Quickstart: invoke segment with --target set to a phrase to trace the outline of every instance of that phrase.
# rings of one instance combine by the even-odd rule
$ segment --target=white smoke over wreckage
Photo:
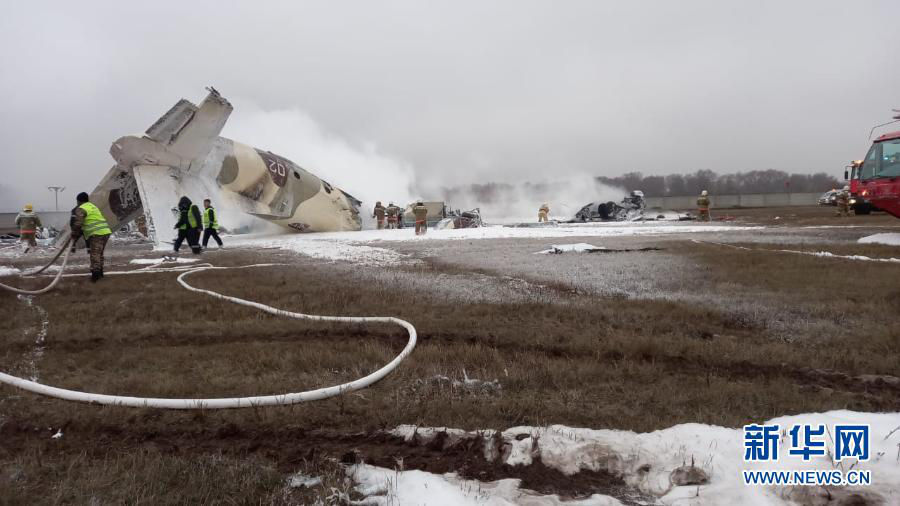
[[[414,198],[413,191],[415,184],[413,168],[410,164],[381,152],[376,144],[370,141],[352,141],[328,131],[306,112],[296,108],[280,109],[265,109],[250,101],[244,101],[239,98],[234,100],[236,111],[222,132],[225,137],[239,139],[282,156],[307,169],[362,201],[361,214],[365,228],[371,228],[371,211],[376,201],[382,201],[386,206],[389,200],[404,206]]]
[[[626,189],[617,188],[600,183],[594,177],[584,174],[557,180],[534,183],[529,182],[511,183],[490,183],[430,189],[425,193],[446,201],[454,208],[467,209],[479,207],[485,220],[491,222],[531,222],[536,220],[539,207],[546,202],[551,210],[550,215],[555,218],[562,219],[572,218],[582,205],[597,201],[619,201],[626,192]]]

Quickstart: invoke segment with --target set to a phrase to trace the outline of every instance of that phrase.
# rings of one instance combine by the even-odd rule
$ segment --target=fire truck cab
[[[875,139],[867,154],[861,162],[852,164],[848,169],[851,188],[851,195],[862,199],[868,204],[900,218],[900,131],[882,135]],[[859,214],[867,214],[866,210]],[[896,119],[900,119],[899,113]]]

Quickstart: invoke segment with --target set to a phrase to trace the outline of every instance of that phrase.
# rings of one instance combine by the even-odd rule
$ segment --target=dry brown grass
[[[0,387],[0,484],[7,502],[82,503],[91,501],[167,503],[209,501],[248,503],[304,502],[300,495],[284,492],[284,479],[297,470],[323,465],[360,442],[348,435],[413,423],[475,429],[556,423],[648,431],[688,421],[732,426],[785,414],[844,408],[868,411],[900,410],[900,392],[889,387],[827,377],[810,369],[833,369],[852,376],[864,373],[900,375],[900,321],[896,320],[900,267],[734,250],[682,242],[668,249],[698,269],[698,279],[687,301],[604,299],[553,286],[560,303],[525,302],[462,304],[445,300],[438,291],[416,292],[346,276],[344,267],[290,257],[295,266],[194,274],[192,284],[282,308],[318,314],[395,315],[415,323],[421,343],[398,371],[371,389],[311,405],[236,411],[178,412],[93,407],[52,400]],[[363,328],[283,320],[185,291],[176,285],[173,273],[110,278],[94,286],[83,280],[67,281],[60,290],[34,300],[51,315],[46,351],[38,366],[44,383],[99,392],[153,396],[228,396],[297,391],[356,378],[391,359],[405,342],[405,335],[394,327]],[[35,314],[7,294],[0,294],[0,370],[18,370],[32,345]],[[470,377],[501,381],[499,393],[473,393],[422,380],[440,374],[460,378],[463,368]],[[432,262],[411,270],[427,279],[460,274],[458,268]],[[273,258],[236,252],[217,257],[217,264],[250,263]],[[51,441],[50,434],[62,426],[64,439]],[[777,325],[788,316],[795,320],[785,328]],[[865,291],[848,294],[847,287],[865,287]]]

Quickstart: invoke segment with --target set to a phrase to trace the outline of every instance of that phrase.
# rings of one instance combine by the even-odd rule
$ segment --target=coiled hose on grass
[[[292,312],[251,301],[192,286],[185,279],[192,274],[208,270],[242,269],[278,265],[274,264],[257,264],[235,267],[218,267],[207,264],[161,268],[159,263],[142,269],[131,271],[108,272],[107,275],[144,274],[166,272],[181,272],[176,281],[185,289],[236,304],[251,307],[276,316],[301,320],[353,323],[385,323],[398,325],[408,332],[409,338],[405,347],[394,359],[369,375],[347,383],[306,391],[273,395],[225,398],[190,399],[133,397],[92,393],[53,387],[0,372],[0,382],[34,393],[65,400],[92,404],[131,407],[188,410],[211,409],[230,409],[267,406],[288,405],[325,399],[368,387],[382,379],[394,370],[414,349],[417,339],[416,328],[407,321],[393,317],[361,317],[323,316]],[[37,294],[51,290],[62,276],[68,256],[67,242],[63,247],[66,251],[61,268],[50,285],[40,291],[28,292],[1,285],[18,293]]]

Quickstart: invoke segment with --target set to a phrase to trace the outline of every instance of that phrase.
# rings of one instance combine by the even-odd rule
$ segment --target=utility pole
[[[48,186],[47,189],[55,192],[55,199],[56,211],[59,211],[58,202],[58,195],[60,192],[65,190],[65,187],[55,186]]]

